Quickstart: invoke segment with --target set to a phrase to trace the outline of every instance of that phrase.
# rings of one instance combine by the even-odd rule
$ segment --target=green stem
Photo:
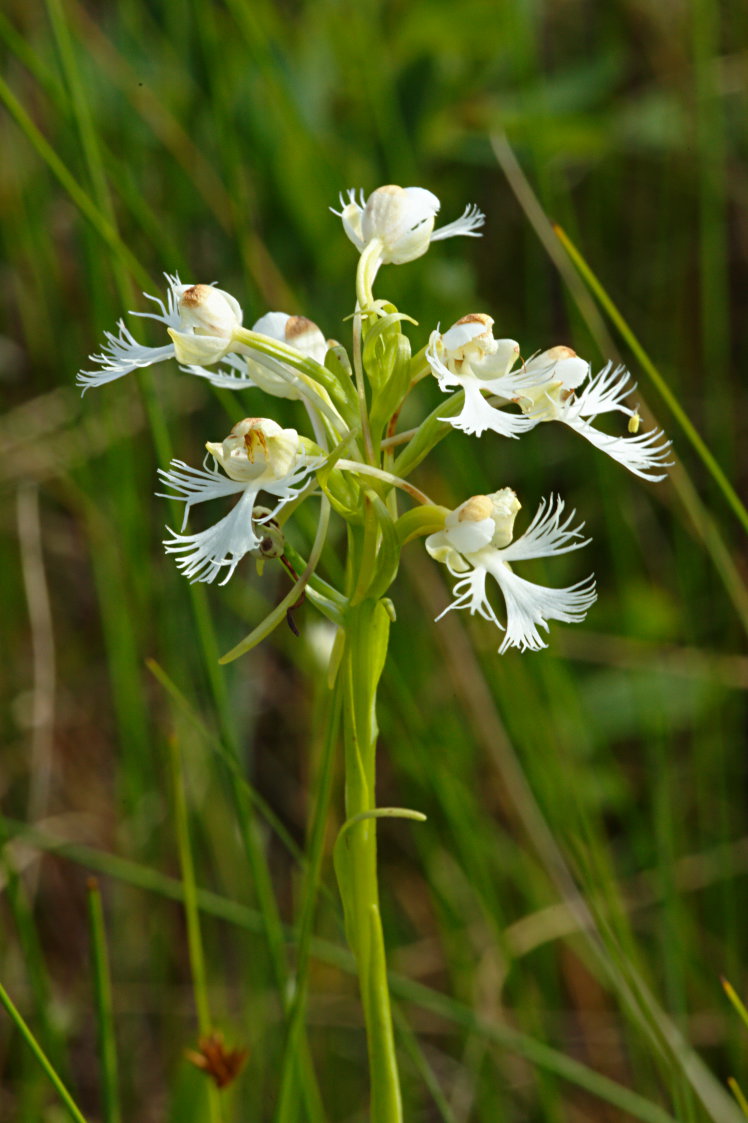
[[[336,845],[336,864],[344,905],[348,940],[355,956],[366,1026],[371,1085],[371,1123],[401,1123],[402,1108],[379,902],[375,800],[375,760],[377,733],[376,693],[387,652],[389,617],[382,603],[367,599],[349,610],[342,669],[345,754],[345,789],[347,824]]]
[[[27,1024],[2,985],[0,983],[0,1002],[4,1007],[33,1054],[60,1097],[71,1119],[76,1123],[86,1123],[86,1119],[80,1111]]]
[[[111,980],[102,901],[98,883],[95,878],[90,878],[88,884],[88,906],[91,935],[96,1000],[104,1123],[121,1123],[121,1114],[119,1106],[118,1073]]]

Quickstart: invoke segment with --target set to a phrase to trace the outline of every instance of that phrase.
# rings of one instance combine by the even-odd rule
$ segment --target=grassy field
[[[379,804],[419,809],[428,821],[380,824],[380,878],[406,1117],[410,1123],[734,1122],[742,1118],[727,1078],[748,1089],[747,1032],[719,980],[748,995],[748,781],[745,745],[748,603],[744,512],[716,471],[746,494],[746,388],[748,8],[706,0],[534,3],[226,0],[182,5],[7,1],[0,18],[4,55],[0,125],[2,461],[2,828],[0,981],[78,1107],[66,1106],[16,1024],[0,1013],[0,1123],[252,1121],[354,1123],[367,1118],[367,1047],[330,853],[343,815],[341,754],[332,757],[331,795],[309,965],[307,1083],[320,1099],[279,1107],[310,836],[322,792],[328,631],[310,603],[252,653],[224,668],[217,663],[288,591],[288,577],[245,562],[228,586],[190,586],[161,548],[167,505],[152,496],[170,454],[189,461],[256,405],[161,365],[80,397],[73,378],[125,310],[143,310],[167,271],[221,286],[241,299],[247,324],[271,308],[306,315],[347,344],[357,255],[330,209],[345,188],[416,183],[438,194],[446,223],[473,201],[488,215],[483,238],[440,243],[411,265],[384,267],[377,289],[414,318],[413,349],[466,313],[485,310],[528,354],[564,341],[598,367],[610,357],[631,366],[648,425],[653,416],[673,440],[675,465],[666,483],[644,484],[561,426],[542,426],[517,442],[452,434],[413,479],[450,508],[472,493],[512,486],[531,514],[541,496],[561,492],[593,537],[582,561],[561,559],[548,582],[570,583],[594,568],[600,597],[582,625],[552,625],[548,651],[498,656],[495,628],[455,612],[433,625],[449,598],[443,571],[413,542],[390,594],[398,611],[380,695]],[[240,1076],[220,1094],[185,1056],[208,1024],[249,1054]],[[614,324],[548,224],[559,223],[636,335]],[[343,570],[345,541],[339,532],[327,544],[322,572],[334,582]],[[431,379],[413,394],[415,419],[441,402]],[[296,525],[297,548],[308,549],[316,527],[305,506]],[[277,400],[274,418],[302,427],[298,404]],[[665,382],[651,379],[642,347]]]

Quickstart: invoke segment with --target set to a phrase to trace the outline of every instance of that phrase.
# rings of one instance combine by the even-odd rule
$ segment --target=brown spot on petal
[[[203,284],[197,284],[185,290],[180,299],[180,304],[189,307],[195,307],[200,305],[205,299],[211,287]]]
[[[556,345],[545,352],[545,357],[555,361],[576,357],[576,352],[567,346],[563,345]]]
[[[489,496],[483,495],[477,495],[472,497],[461,506],[458,517],[460,522],[466,521],[473,522],[478,522],[491,517],[493,512],[493,505]]]
[[[294,315],[289,317],[286,324],[285,331],[286,341],[291,342],[300,336],[304,335],[313,330],[318,330],[316,325],[306,317]]]
[[[458,320],[454,326],[470,323],[478,323],[482,324],[487,328],[493,326],[493,318],[484,313],[472,313],[466,315]]]

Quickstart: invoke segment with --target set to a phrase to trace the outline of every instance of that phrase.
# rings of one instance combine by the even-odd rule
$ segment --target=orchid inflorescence
[[[593,376],[590,365],[567,346],[554,346],[523,361],[517,341],[493,336],[493,319],[484,313],[469,313],[443,332],[437,327],[413,357],[403,327],[404,317],[390,302],[373,299],[373,283],[382,264],[404,264],[425,254],[431,242],[458,235],[477,236],[485,216],[472,205],[453,223],[434,229],[440,201],[425,189],[384,186],[367,198],[349,191],[338,212],[346,234],[359,251],[352,356],[305,317],[270,311],[244,329],[242,308],[232,295],[210,284],[183,285],[177,275],[167,275],[166,301],[150,296],[159,311],[134,313],[164,325],[171,342],[154,348],[140,344],[122,321],[78,381],[84,391],[173,357],[183,370],[220,388],[256,391],[302,402],[311,425],[311,438],[262,416],[240,419],[223,442],[207,442],[207,458],[200,469],[177,460],[159,474],[167,497],[185,503],[185,518],[179,532],[170,529],[164,547],[191,581],[228,581],[246,554],[263,560],[284,555],[283,523],[291,511],[314,495],[323,499],[320,527],[326,531],[330,507],[351,524],[364,527],[375,558],[365,586],[355,589],[354,598],[383,595],[396,572],[400,546],[415,537],[424,536],[427,552],[455,577],[454,598],[445,610],[465,608],[493,622],[505,633],[500,648],[541,649],[549,620],[581,621],[597,596],[592,576],[560,589],[542,586],[516,575],[513,563],[580,550],[587,542],[558,495],[542,500],[528,528],[516,538],[513,525],[521,504],[510,487],[470,497],[453,510],[435,505],[406,478],[452,428],[478,437],[487,430],[515,440],[544,422],[561,422],[645,481],[664,479],[670,445],[660,430],[639,433],[639,412],[626,403],[635,388],[626,369],[609,363]],[[404,400],[419,381],[431,374],[449,400],[415,429],[397,433],[396,424]],[[315,605],[340,624],[344,597],[315,573],[325,536],[321,536],[300,580]],[[185,534],[186,522],[195,504],[239,495],[232,509],[206,530]],[[627,435],[611,435],[594,424],[604,412],[626,416]],[[499,619],[485,589],[490,575],[506,602],[504,623]],[[420,506],[399,515],[397,490],[417,500]]]

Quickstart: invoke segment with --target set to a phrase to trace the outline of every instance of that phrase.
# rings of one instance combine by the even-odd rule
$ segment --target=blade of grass
[[[86,1119],[78,1108],[69,1092],[36,1039],[33,1033],[12,1001],[4,987],[0,983],[0,1001],[60,1098],[70,1117],[76,1123],[86,1123]]]
[[[109,958],[102,901],[98,883],[95,878],[90,878],[87,887],[88,912],[91,937],[97,1017],[97,1024],[104,1123],[121,1123],[121,1113],[119,1105],[119,1084],[115,1026]]]
[[[207,1037],[213,1027],[208,995],[207,978],[201,932],[195,873],[190,836],[181,747],[176,733],[169,737],[169,758],[172,786],[172,795],[187,929],[189,961],[200,1037]],[[211,1123],[221,1123],[221,1111],[217,1088],[210,1081],[207,1086],[208,1092],[209,1116]]]
[[[299,1043],[303,1035],[307,1001],[309,957],[315,911],[318,898],[332,786],[334,751],[338,736],[341,710],[341,698],[339,685],[329,692],[323,683],[319,719],[314,726],[325,730],[314,790],[316,798],[307,847],[308,859],[302,889],[302,903],[296,933],[296,958],[293,999],[289,1011],[287,1035],[283,1057],[279,1098],[276,1116],[277,1123],[294,1123],[297,1117],[296,1094],[296,1078]],[[325,1118],[321,1102],[318,1106],[318,1118]]]
[[[147,288],[149,283],[148,275],[106,217],[84,189],[79,184],[33,121],[2,76],[0,74],[0,98],[22,132],[79,210],[126,269],[130,271],[142,287]]]
[[[672,391],[596,275],[563,229],[554,224],[553,230],[586,284],[619,332],[678,423],[744,529],[748,532],[748,511],[718,462]]]

